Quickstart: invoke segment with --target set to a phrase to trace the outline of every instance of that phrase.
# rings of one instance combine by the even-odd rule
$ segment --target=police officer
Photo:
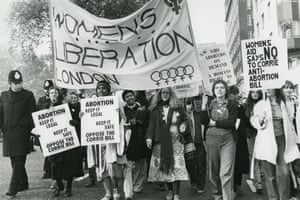
[[[51,103],[51,101],[49,95],[49,89],[53,88],[54,86],[54,84],[52,80],[45,80],[43,84],[44,94],[44,96],[43,96],[38,99],[37,106],[37,110],[48,109]],[[50,174],[49,174],[51,166],[49,162],[48,157],[45,157],[43,167],[43,179],[48,178],[50,178]],[[53,184],[52,183],[51,188],[54,188],[55,186],[55,184]]]
[[[26,157],[30,150],[30,133],[33,127],[34,127],[32,118],[31,113],[35,111],[36,107],[35,99],[33,93],[27,90],[23,89],[23,81],[22,74],[17,70],[13,70],[9,72],[8,81],[10,89],[1,93],[0,102],[0,128],[3,132],[3,155],[6,157],[10,157],[12,169],[12,174],[8,191],[5,195],[11,196],[15,196],[19,191],[28,190],[28,180],[25,167]]]
[[[54,87],[54,84],[52,80],[45,80],[43,86],[43,90],[44,88],[45,95],[39,98],[37,104],[38,111],[39,110],[44,109],[49,107],[50,102],[49,93],[49,89]]]

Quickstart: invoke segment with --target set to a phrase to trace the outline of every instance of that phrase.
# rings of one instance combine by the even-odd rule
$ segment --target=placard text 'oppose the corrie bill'
[[[84,99],[81,100],[81,109],[84,114],[81,120],[82,125],[81,126],[81,137],[82,145],[87,145],[107,143],[116,143],[120,141],[119,134],[119,114],[117,110],[118,106],[118,102],[116,96],[108,96],[106,97]]]
[[[47,110],[43,110],[36,112],[32,114],[35,125],[36,130],[40,135],[40,141],[44,156],[48,156],[62,152],[80,146],[78,138],[76,132],[75,128],[68,123],[72,119],[69,108],[67,104],[63,104],[49,109]]]

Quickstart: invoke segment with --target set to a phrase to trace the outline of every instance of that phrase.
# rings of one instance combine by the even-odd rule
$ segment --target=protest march
[[[98,187],[105,191],[91,198],[100,200],[143,199],[139,195],[152,187],[161,193],[160,199],[172,200],[201,199],[227,200],[244,199],[295,200],[300,197],[300,129],[299,82],[300,44],[296,37],[300,20],[299,1],[280,1],[276,6],[273,1],[259,2],[255,0],[239,1],[227,0],[221,3],[225,5],[226,42],[198,42],[190,6],[187,0],[177,0],[113,1],[49,0],[32,9],[43,8],[48,21],[49,37],[51,53],[47,58],[52,71],[42,78],[43,84],[40,88],[44,93],[39,97],[35,92],[35,76],[18,67],[3,71],[8,89],[1,91],[0,102],[0,136],[3,149],[3,157],[8,157],[11,165],[10,179],[5,186],[7,190],[5,197],[18,198],[31,191],[31,169],[25,165],[33,160],[31,154],[35,151],[41,155],[43,168],[38,169],[42,179],[50,179],[51,199],[78,198],[78,187],[85,188],[86,193],[90,192],[89,188]],[[270,9],[276,10],[277,25],[272,20]],[[276,25],[279,31],[266,32]],[[238,16],[233,16],[233,9],[240,10]],[[191,188],[190,196],[186,196],[186,188]],[[35,72],[40,69],[33,66],[28,68]],[[75,183],[86,180],[84,186]],[[38,56],[30,56],[29,60],[34,60]],[[245,29],[251,31],[243,35]],[[156,199],[152,195],[146,199]],[[119,13],[111,17],[112,12]],[[238,36],[230,35],[239,32]]]

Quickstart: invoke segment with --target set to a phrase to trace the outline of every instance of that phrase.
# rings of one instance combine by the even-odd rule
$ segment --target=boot
[[[56,180],[57,186],[54,190],[53,194],[53,198],[60,196],[60,191],[63,191],[64,189],[64,185],[62,181],[63,180]]]

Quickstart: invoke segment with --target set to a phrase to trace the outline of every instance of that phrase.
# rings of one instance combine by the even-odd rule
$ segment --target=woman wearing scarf
[[[257,130],[251,125],[250,120],[250,119],[253,114],[253,109],[255,104],[263,98],[263,91],[261,90],[254,90],[249,92],[245,105],[246,127],[245,129],[246,133],[248,150],[249,150],[250,172],[250,179],[246,180],[246,181],[252,192],[256,192],[258,194],[262,194],[263,188],[261,174],[261,161],[257,160],[253,158],[253,153],[256,135],[257,135]],[[252,171],[251,169],[251,165],[253,169]]]
[[[208,126],[206,137],[206,142],[209,171],[209,177],[212,187],[213,195],[215,200],[233,200],[234,198],[233,188],[235,159],[236,150],[235,131],[235,126],[237,122],[238,114],[238,105],[232,100],[228,99],[228,88],[226,82],[222,80],[218,80],[213,83],[212,90],[214,98],[208,106],[208,101],[207,96],[203,95],[201,116],[203,125]]]
[[[78,177],[80,177],[84,175],[83,170],[83,154],[82,147],[78,147],[73,149],[72,149],[65,152],[64,156],[64,160],[65,166],[64,164],[65,177],[68,177],[67,180],[66,196],[71,197],[72,195],[72,184],[73,178]],[[75,92],[71,92],[69,95],[69,100],[68,104],[71,112],[72,119],[70,123],[76,130],[77,136],[80,142],[80,127],[81,129],[80,122],[80,116],[79,118],[80,108],[79,98],[78,96]]]
[[[180,200],[179,193],[180,185],[180,181],[188,180],[188,174],[185,166],[183,137],[181,134],[188,127],[181,127],[181,131],[179,131],[179,127],[186,119],[186,115],[182,108],[176,107],[174,96],[172,90],[169,88],[162,88],[158,94],[156,104],[150,114],[150,118],[148,130],[146,134],[146,140],[148,148],[153,148],[148,179],[151,182],[166,182],[169,191],[166,197],[167,200]]]
[[[66,186],[65,195],[67,197],[71,197],[72,195],[72,181],[74,177],[78,177],[83,175],[83,173],[82,169],[77,169],[77,164],[76,166],[77,158],[77,151],[76,149],[73,149],[66,151],[49,156],[50,168],[50,175],[52,179],[56,181],[56,187],[52,197],[56,197],[60,196],[60,192],[64,190],[65,187],[63,181],[64,180],[67,182]],[[56,88],[52,88],[50,89],[49,90],[49,95],[51,103],[50,102],[49,108],[57,106],[63,104],[64,98],[60,96],[59,95],[59,90]],[[77,122],[73,119],[69,121],[71,125]]]

